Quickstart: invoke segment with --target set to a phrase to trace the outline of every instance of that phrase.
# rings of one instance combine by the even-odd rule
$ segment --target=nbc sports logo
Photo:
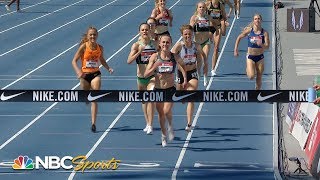
[[[12,167],[13,169],[18,170],[27,170],[40,169],[40,165],[45,169],[58,169],[61,167],[65,169],[71,169],[74,167],[71,165],[67,165],[66,166],[65,161],[72,161],[73,157],[69,156],[65,156],[62,158],[61,159],[57,156],[45,156],[43,161],[39,156],[35,156],[35,159],[33,160],[27,156],[23,156],[21,155],[14,159],[14,161]]]
[[[18,170],[30,170],[34,169],[33,160],[27,156],[24,156],[20,155],[19,157],[14,160],[14,164],[12,166],[13,169]]]
[[[74,157],[68,156],[64,156],[61,158],[57,156],[44,156],[44,158],[40,158],[39,156],[35,156],[34,160],[33,160],[27,156],[24,156],[20,155],[12,162],[13,161],[10,162],[0,163],[0,166],[4,165],[4,166],[8,165],[10,166],[15,170],[29,170],[38,169],[42,168],[46,170],[54,170],[62,168],[66,170],[70,170],[73,169],[76,171],[80,171],[85,172],[83,171],[93,169],[95,170],[100,169],[107,170],[111,169],[114,170],[118,168],[120,161],[113,158],[109,160],[95,161],[89,161],[86,156],[79,156],[72,158]]]

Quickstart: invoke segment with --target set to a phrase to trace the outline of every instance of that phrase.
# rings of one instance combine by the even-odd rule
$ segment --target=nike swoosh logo
[[[4,91],[1,95],[0,100],[2,101],[6,101],[13,98],[25,93],[26,92],[22,92],[20,93],[7,96],[4,94]]]
[[[176,96],[176,93],[174,93],[174,95],[172,97],[173,102],[174,101],[178,101],[183,99],[196,93],[197,92],[194,92],[192,93],[180,96]]]
[[[260,92],[257,98],[258,101],[263,101],[270,98],[282,93],[283,92],[278,92],[280,93],[277,93],[265,96],[261,96],[261,94]]]
[[[92,96],[91,93],[92,92],[90,92],[87,98],[89,102],[90,101],[94,101],[109,94],[111,94],[111,92],[99,95],[95,96]]]

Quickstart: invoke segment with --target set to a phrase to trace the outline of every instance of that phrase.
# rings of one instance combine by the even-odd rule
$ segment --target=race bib
[[[159,19],[159,24],[161,25],[168,26],[169,22],[169,19],[167,18],[163,18]]]
[[[214,18],[220,18],[221,14],[220,11],[212,11],[210,15]]]
[[[144,62],[148,62],[149,59],[154,52],[142,52],[141,55],[141,61]]]
[[[209,21],[207,20],[198,20],[198,24],[200,28],[203,27],[209,27]]]
[[[194,54],[190,55],[184,55],[183,60],[186,65],[194,64],[196,61],[196,55]]]
[[[257,44],[258,42],[262,43],[262,38],[259,36],[254,36],[250,38],[250,42],[254,44]]]
[[[161,73],[171,73],[173,70],[173,63],[171,62],[163,62],[162,64],[158,66],[158,72]]]
[[[193,72],[192,74],[191,72],[191,77],[193,78],[197,78],[198,80],[198,73],[197,72]]]
[[[86,61],[86,67],[89,68],[94,68],[99,67],[99,65],[97,61],[89,60],[90,61]]]

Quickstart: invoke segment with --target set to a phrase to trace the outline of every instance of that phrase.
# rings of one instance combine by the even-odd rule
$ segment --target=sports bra
[[[210,7],[208,9],[208,15],[209,15],[214,19],[222,19],[222,11],[220,6],[220,2],[218,3],[218,7],[214,7],[211,1],[210,3]]]
[[[169,26],[168,25],[170,21],[169,11],[166,9],[165,8],[166,14],[166,16],[159,19],[158,18],[157,25]],[[157,14],[160,14],[160,9],[158,9],[157,12]]]
[[[197,51],[196,47],[194,43],[192,43],[192,47],[191,48],[187,48],[185,44],[182,42],[181,41],[182,45],[182,48],[180,52],[180,56],[183,60],[183,62],[187,65],[192,65],[196,63],[196,59]]]
[[[156,52],[156,49],[153,44],[154,44],[154,41],[152,40],[150,40],[149,44],[146,45],[144,49],[141,53],[136,59],[136,63],[139,64],[147,64],[149,63],[149,59],[152,54]],[[143,45],[142,42],[138,41],[139,45]]]
[[[263,45],[265,42],[264,30],[262,27],[261,32],[260,34],[255,34],[253,30],[253,27],[248,35],[248,47],[255,48],[263,48],[260,46],[256,44],[258,43],[256,42],[261,41]]]
[[[210,25],[209,19],[208,18],[206,14],[205,17],[201,17],[197,16],[196,18],[196,22],[194,26],[194,32],[204,32],[209,31]]]
[[[160,54],[158,54],[157,59],[156,61],[160,61],[161,62],[161,66],[160,64],[155,71],[157,73],[169,73],[171,74],[175,72],[176,65],[176,61],[172,52],[171,55],[170,60],[165,60],[161,59]]]

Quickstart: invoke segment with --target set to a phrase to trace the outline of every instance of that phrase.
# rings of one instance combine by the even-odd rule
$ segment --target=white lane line
[[[78,44],[79,43],[75,44],[64,51],[56,56],[52,58],[46,62],[39,66],[35,68],[31,71],[22,76],[1,89],[2,90],[6,89],[19,81],[31,74],[44,66],[52,61],[56,59],[73,48],[78,45]]]
[[[29,123],[15,134],[4,143],[0,146],[0,150],[1,150],[8,144],[23,132],[33,124],[55,106],[59,103],[57,102],[56,102],[52,104],[52,105],[45,109],[45,110]],[[137,35],[133,38],[126,44],[118,50],[118,51],[105,61],[107,61],[107,62],[113,57],[120,52],[120,50],[121,48],[121,50],[137,37],[139,35]],[[24,77],[25,77],[33,72],[34,72],[34,70],[19,78],[20,80]],[[133,9],[136,9],[146,3],[148,0],[138,6]],[[77,88],[80,84],[79,82],[77,85],[72,88],[73,89]],[[10,83],[9,85],[3,88],[2,89],[2,90],[10,86]],[[130,11],[125,14],[127,14],[132,11]],[[77,45],[76,43],[73,47]],[[39,67],[35,69],[39,69],[40,67]],[[45,64],[49,62],[49,61],[45,63]],[[17,82],[16,80],[14,83]],[[105,25],[104,29],[106,27]],[[53,60],[52,58],[51,62]],[[70,49],[72,48],[67,48]],[[43,65],[40,66],[42,67]],[[11,85],[13,84],[12,82]]]
[[[131,104],[132,103],[128,103],[116,118],[105,131],[102,135],[86,155],[87,159],[90,156],[97,147],[107,135],[113,127],[125,112],[127,109]],[[68,176],[68,180],[72,180],[74,177],[76,173],[77,172],[73,170],[69,177]]]
[[[35,79],[24,79],[21,81],[77,81],[77,80],[73,78],[67,79],[48,79],[42,78],[44,79],[37,78],[33,78]],[[105,81],[134,81],[137,79],[135,78],[130,78],[132,79],[125,78],[119,79],[115,78],[111,78],[105,79],[103,78],[100,80]],[[217,82],[231,82],[248,83],[252,83],[247,80],[236,79],[234,80],[225,80],[222,79],[218,80],[214,80]],[[261,82],[266,83],[272,83],[272,80],[264,80]],[[0,78],[0,80],[5,81],[11,81],[15,79],[4,79]],[[198,80],[201,82],[204,80]]]
[[[40,2],[30,6],[28,6],[27,7],[20,9],[23,10],[39,5],[50,1],[52,0],[45,0],[47,1]],[[11,11],[11,12],[1,15],[0,16],[1,17],[6,16],[10,14],[17,12],[15,11]]]
[[[158,151],[159,149],[159,147],[102,147],[98,149],[107,150],[154,150]],[[176,150],[181,148],[178,147],[169,147],[164,150]],[[121,161],[123,161],[122,159]]]
[[[171,178],[172,180],[176,180],[176,177],[183,159],[185,154],[191,138],[194,131],[194,129],[192,129],[188,134],[180,153],[174,169]],[[228,33],[226,38],[225,39],[224,43],[218,58],[216,68],[215,66],[215,71],[218,67],[220,62],[220,60],[224,51],[230,35],[233,28],[235,22],[235,18],[234,18],[231,25]],[[197,121],[200,116],[201,111],[204,104],[204,102],[201,102],[198,108],[194,119],[192,125],[192,127],[195,127],[197,123]],[[206,88],[206,90],[209,90],[213,80],[213,76],[212,76]],[[241,0],[241,4],[242,2],[244,0]]]
[[[199,117],[272,117],[272,115],[258,115],[240,114],[234,114],[232,115],[228,114],[224,114],[216,115],[218,114],[213,114],[211,115],[199,115]],[[47,114],[46,117],[70,117],[81,116],[79,117],[88,116],[92,116],[89,114]],[[0,115],[0,117],[20,117],[33,116],[37,116],[37,114],[31,115],[33,114],[21,114],[19,115],[15,114],[13,115]],[[112,117],[117,116],[117,114],[99,114],[98,117]],[[126,117],[144,117],[144,115],[134,114],[129,114],[125,115],[122,116]],[[171,115],[174,117],[184,117],[187,115],[183,114],[179,115],[175,114],[177,115]],[[138,118],[137,121],[140,121]],[[272,113],[272,111],[269,112]],[[154,116],[157,117],[157,115]],[[133,122],[135,120],[134,118]],[[76,118],[75,120],[77,121]]]
[[[51,79],[41,78],[23,79],[23,81],[79,81],[73,77],[73,78],[58,79],[60,78]],[[112,81],[116,80],[123,81],[129,81],[136,80],[136,78],[129,78],[121,79],[113,78],[103,79],[103,78],[100,80],[105,81]],[[15,78],[9,78],[11,79],[7,78],[7,79],[0,78],[0,80],[7,81],[15,80]]]
[[[74,5],[84,1],[85,0],[81,0],[77,2],[67,6],[54,11],[41,16],[28,21],[22,23],[14,26],[10,28],[6,29],[2,31],[0,31],[0,35],[1,34],[10,30],[14,29],[23,25],[37,20],[52,14],[60,11]]]
[[[1,176],[8,175],[21,175],[32,174],[30,173],[16,172],[12,173],[5,173],[1,172],[0,175],[0,176],[3,175]],[[12,169],[11,167],[10,169]]]
[[[5,142],[0,146],[0,150],[1,150],[8,144],[23,132],[33,124],[44,115],[52,108],[57,104],[59,103],[55,102],[44,111],[40,114],[34,119],[24,127],[21,129],[15,134],[11,137]]]
[[[109,132],[121,117],[126,110],[128,109],[131,104],[132,103],[128,103],[125,107],[117,117],[112,123],[109,127],[103,134],[95,144],[86,155],[87,158],[89,158],[93,152],[94,152],[97,147],[107,135]],[[72,180],[76,174],[76,170],[75,172],[74,169],[68,178],[68,180]],[[178,0],[168,9],[172,9],[176,4],[180,2],[180,0]],[[181,36],[176,43],[180,41],[182,38]]]
[[[33,42],[56,31],[66,26],[83,18],[103,8],[110,5],[111,4],[119,0],[115,0],[111,2],[96,9],[71,21],[69,21],[69,22],[62,25],[57,28],[54,29],[33,39],[32,40],[25,43],[4,53],[0,54],[0,58],[1,57],[12,52]]]
[[[32,75],[27,78],[30,78],[36,77],[47,78],[74,78],[74,75],[66,76],[68,75],[61,75],[63,76],[55,75]],[[6,75],[2,74],[4,75],[0,75],[0,77],[19,77],[23,75]],[[114,75],[111,77],[129,77],[129,78],[131,77],[136,78],[136,76],[130,76]],[[103,78],[107,78],[111,76],[104,76],[102,75]]]
[[[27,77],[30,78],[63,78],[74,78],[74,75],[69,75],[71,76],[65,75],[60,75],[62,76],[56,75],[31,75]],[[222,75],[226,77],[215,77],[215,79],[247,79],[246,74],[240,74],[238,75]],[[136,78],[136,76],[132,76],[118,75],[113,75],[112,77],[104,75],[100,76],[103,78]],[[0,78],[3,77],[12,77],[17,78],[15,77],[20,77],[23,75],[8,75],[0,74]],[[269,77],[271,76],[266,74],[263,76],[267,76],[264,78],[268,78],[272,79],[272,77]]]
[[[6,89],[14,84],[19,81],[31,74],[37,70],[41,68],[52,61],[56,59],[67,52],[72,49],[79,44],[77,43],[75,44],[59,54],[49,60],[36,68],[35,68],[31,71],[22,76],[6,86],[0,89],[2,90]],[[98,30],[99,32],[112,24],[123,17],[130,13],[144,4],[150,0],[146,0],[141,4],[137,6],[131,10],[119,17],[115,20],[109,23],[105,26]],[[109,58],[106,60],[107,62],[124,48],[135,39],[135,38],[139,36],[137,34],[135,37],[130,40],[127,44],[122,47],[115,53]],[[78,82],[77,87],[79,84]]]

